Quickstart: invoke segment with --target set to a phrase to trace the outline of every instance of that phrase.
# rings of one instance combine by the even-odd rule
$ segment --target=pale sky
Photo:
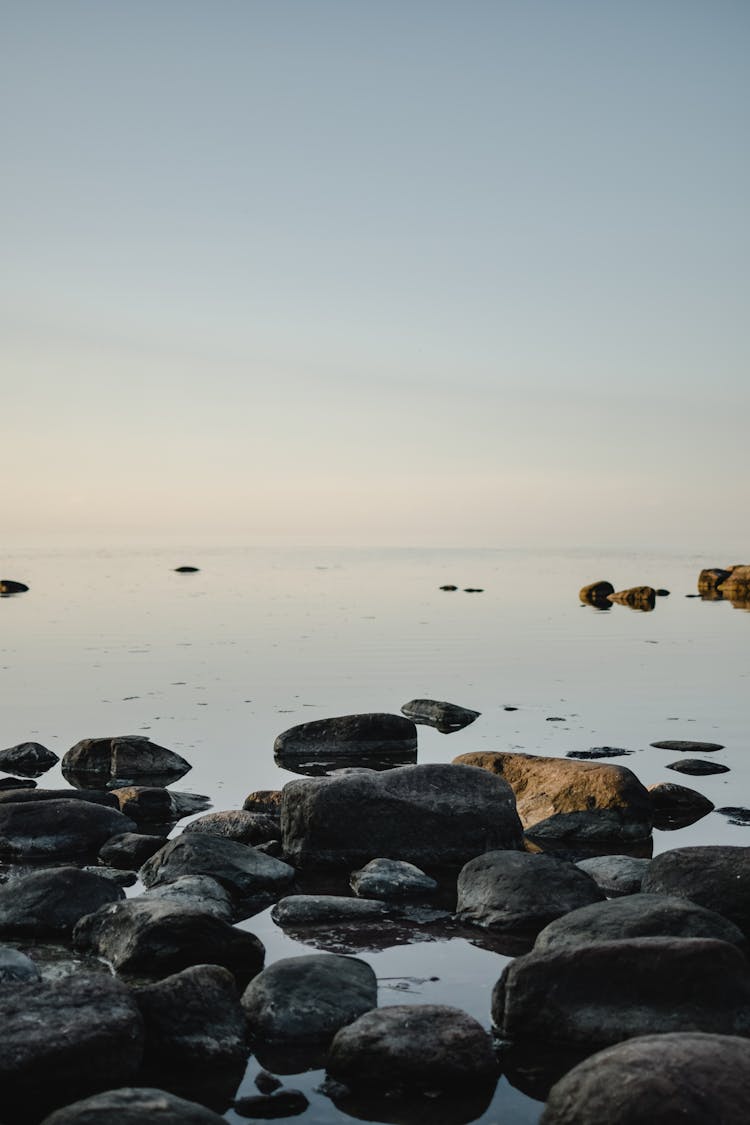
[[[7,547],[63,535],[94,541],[384,545],[670,547],[728,553],[742,548],[748,501],[748,198],[748,65],[750,4],[741,0],[0,0],[2,299],[2,540]]]

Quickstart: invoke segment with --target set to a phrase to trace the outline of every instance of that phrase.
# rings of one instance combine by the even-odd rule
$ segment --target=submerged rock
[[[642,884],[643,892],[677,895],[723,915],[741,928],[750,937],[750,847],[716,845],[677,848],[660,854],[652,862]]]
[[[208,1108],[160,1089],[145,1087],[125,1087],[118,1089],[111,1089],[58,1110],[45,1119],[42,1125],[103,1125],[110,1122],[115,1125],[224,1125],[224,1119]]]
[[[637,893],[640,889],[642,878],[648,868],[650,860],[626,855],[607,855],[587,858],[575,864],[595,881],[605,895],[612,898]]]
[[[123,870],[137,871],[143,864],[149,858],[165,844],[165,837],[136,833],[126,833],[119,835],[113,836],[99,849],[99,859],[105,865]]]
[[[475,721],[482,713],[451,703],[427,699],[414,699],[404,704],[401,709],[403,714],[417,723],[433,726],[443,733],[447,733],[464,728]]]
[[[657,828],[667,829],[673,825],[681,827],[694,822],[706,815],[714,809],[713,803],[701,793],[687,787],[672,783],[660,783],[648,787],[654,811],[654,823]]]
[[[701,570],[698,579],[698,589],[700,593],[704,593],[714,591],[726,580],[730,577],[730,570],[718,567],[714,567]]]
[[[0,803],[0,858],[8,860],[31,859],[64,859],[96,854],[103,843],[113,835],[133,831],[136,827],[133,822],[114,809],[80,800],[55,799],[48,800]],[[3,797],[16,797],[24,791],[9,791]]]
[[[493,848],[521,849],[522,835],[512,792],[503,780],[483,771],[450,765],[428,764],[391,770],[383,773],[366,770],[345,771],[330,777],[291,781],[283,790],[281,825],[284,853],[298,867],[339,866],[350,867],[376,857],[397,859],[428,866],[458,864]]]
[[[702,776],[730,772],[730,767],[719,763],[695,758],[697,759],[689,759],[679,760],[669,764],[665,768],[689,775]]]
[[[609,601],[625,605],[632,609],[644,611],[650,611],[654,608],[656,596],[656,590],[649,586],[639,586],[611,593],[607,597]]]
[[[280,817],[281,797],[281,790],[261,790],[250,793],[243,803],[243,809],[248,812],[266,815],[275,818]]]
[[[29,587],[25,584],[16,580],[6,579],[0,579],[0,595],[6,595],[29,591]]]
[[[251,845],[266,843],[271,840],[280,840],[281,834],[278,821],[264,814],[240,810],[230,810],[210,813],[191,822],[185,826],[184,832],[213,835]]]
[[[353,898],[335,895],[292,895],[279,900],[272,910],[271,917],[276,924],[283,928],[300,928],[317,925],[329,925],[333,922],[347,923],[385,917],[389,909],[386,903],[380,900]]]
[[[716,811],[729,818],[729,823],[738,826],[746,826],[750,825],[750,809],[746,807],[736,806],[725,806],[717,809]]]
[[[650,743],[652,747],[672,750],[682,752],[714,752],[725,748],[722,744],[717,743],[683,740],[663,740]]]
[[[416,751],[417,739],[416,727],[412,721],[402,716],[378,713],[369,713],[343,716],[311,721],[294,726],[278,735],[274,744],[274,754],[282,758],[301,757],[306,758],[313,755],[332,756],[341,755],[347,757],[366,755],[384,756],[392,753],[396,755]]]
[[[0,887],[0,936],[46,937],[70,935],[79,919],[109,903],[124,899],[124,892],[112,883],[74,867],[63,867],[36,871],[11,880]]]
[[[103,738],[88,738],[77,743],[64,755],[62,763],[63,772],[66,776],[83,777],[87,776],[138,779],[162,779],[175,780],[189,771],[193,767],[179,755],[154,743],[147,736],[127,735]]]
[[[377,858],[372,860],[362,869],[351,874],[349,882],[355,894],[361,898],[398,899],[418,897],[433,893],[438,887],[437,882],[413,864],[397,860]]]
[[[35,778],[46,772],[59,761],[59,756],[37,742],[25,742],[4,750],[0,751],[0,770],[27,778]]]
[[[264,854],[249,846],[216,836],[195,833],[182,835],[169,841],[145,863],[141,871],[141,879],[147,888],[172,882],[182,875],[208,875],[215,879],[239,899],[245,899],[266,891],[276,891],[286,886],[295,876],[294,869],[286,863]]]
[[[175,573],[195,573],[199,572],[199,568],[194,566],[185,565],[174,568]]]
[[[595,747],[587,750],[575,751],[568,751],[565,757],[583,760],[609,758],[614,757],[627,756],[635,753],[631,750],[604,746],[606,747]]]
[[[238,1116],[254,1119],[269,1119],[286,1118],[299,1115],[305,1112],[309,1106],[309,1102],[306,1096],[300,1090],[283,1089],[273,1093],[256,1095],[239,1098],[233,1103],[233,1107]]]
[[[161,1062],[178,1063],[183,1067],[207,1067],[227,1066],[244,1059],[248,1053],[246,1022],[235,980],[228,970],[217,965],[197,964],[155,983],[135,989],[135,999],[143,1018],[145,1031],[145,1065],[155,1067]]]

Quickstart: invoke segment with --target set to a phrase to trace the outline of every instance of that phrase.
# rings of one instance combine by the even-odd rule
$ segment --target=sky
[[[743,548],[748,500],[748,310],[750,162],[748,115],[750,5],[738,0],[0,0],[0,191],[2,363],[1,538],[7,546],[60,541],[508,547],[597,546],[730,552]]]

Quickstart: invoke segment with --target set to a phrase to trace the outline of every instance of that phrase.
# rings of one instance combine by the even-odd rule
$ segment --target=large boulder
[[[253,1038],[263,1042],[306,1043],[327,1042],[340,1028],[377,1005],[377,981],[371,966],[359,959],[336,955],[314,954],[279,960],[265,969],[249,984],[242,997],[242,1003]]]
[[[642,883],[642,892],[676,895],[690,900],[729,919],[750,937],[750,847],[719,845],[680,848],[662,853],[652,861]]]
[[[660,1125],[707,1125],[710,1121],[727,1125],[741,1125],[747,1118],[750,1083],[750,1041],[738,1037],[687,1032],[639,1037],[599,1052],[570,1070],[551,1090],[540,1125]]]
[[[42,1125],[104,1125],[108,1123],[120,1125],[224,1125],[224,1119],[208,1108],[159,1089],[144,1087],[125,1087],[118,1089],[111,1089],[58,1110],[45,1119]]]
[[[62,867],[31,872],[0,886],[0,936],[44,937],[69,935],[80,918],[95,911],[104,905],[122,900],[125,893],[114,884],[75,867]]]
[[[401,859],[418,865],[437,866],[463,863],[474,856],[493,849],[522,847],[522,834],[512,792],[502,779],[474,769],[438,764],[401,767],[388,771],[346,770],[329,777],[291,781],[283,789],[281,822],[284,853],[297,867],[352,866],[377,858]]]
[[[151,779],[152,784],[164,783],[168,780],[175,780],[191,770],[191,765],[179,755],[152,742],[147,736],[135,735],[101,738],[90,738],[79,741],[63,756],[62,767],[64,773],[75,777],[120,778],[136,781]]]
[[[119,806],[117,799],[111,792],[101,789],[90,789],[64,788],[56,789],[35,787],[34,782],[29,782],[21,788],[14,787],[0,791],[0,804],[19,804],[31,802],[68,800],[94,804],[118,810]]]
[[[720,567],[714,567],[701,570],[698,579],[698,590],[702,593],[706,593],[716,591],[719,586],[730,577],[731,571]]]
[[[36,859],[64,859],[95,855],[104,842],[112,836],[135,830],[135,824],[115,809],[81,800],[59,799],[0,803],[0,858],[7,860]],[[12,791],[5,796],[14,796],[24,791]]]
[[[219,836],[244,844],[254,845],[266,843],[271,840],[279,840],[281,835],[278,820],[269,816],[244,810],[229,810],[208,813],[189,823],[184,827],[184,832]]]
[[[26,742],[0,751],[0,770],[26,778],[36,778],[48,770],[59,761],[58,755],[37,742]]]
[[[639,937],[692,937],[711,938],[728,942],[745,950],[746,942],[741,930],[721,915],[675,896],[637,893],[576,909],[550,923],[537,935],[534,950],[570,948],[593,943]]]
[[[416,750],[417,734],[415,725],[411,720],[399,715],[376,713],[341,716],[311,721],[294,726],[278,735],[274,744],[274,753],[281,758],[301,757],[305,758],[318,755],[327,757],[340,755],[347,758],[359,755],[384,756],[391,754],[398,756]]]
[[[604,899],[604,895],[592,878],[569,861],[547,855],[507,851],[495,851],[476,857],[465,865],[458,878],[457,914],[460,920],[482,926],[500,933],[522,937],[534,936],[551,921],[573,910]]]
[[[736,946],[715,939],[646,937],[535,951],[511,961],[493,990],[492,1015],[503,1039],[534,1044],[538,1046],[596,1049],[634,1036],[679,1031],[702,1031],[720,1034],[750,1035],[750,965]]]
[[[103,974],[79,973],[61,980],[4,985],[2,995],[3,1034],[0,1038],[0,1082],[4,1106],[24,1107],[27,1112],[44,1112],[67,1102],[107,1088],[126,1084],[134,1079],[141,1061],[143,1046],[143,1027],[141,1017],[130,990],[118,981]]]
[[[503,778],[514,792],[519,816],[527,834],[534,837],[586,841],[613,840],[641,840],[651,835],[652,811],[648,792],[632,771],[622,765],[532,755],[523,753],[482,751],[462,754],[453,763],[480,768]]]
[[[294,868],[247,845],[217,836],[198,833],[183,834],[166,844],[146,862],[141,870],[141,877],[146,888],[169,883],[184,875],[209,875],[224,886],[239,899],[246,899],[267,892],[276,892],[290,883],[295,875]]]
[[[244,1059],[248,1053],[246,1023],[234,977],[227,969],[216,965],[198,964],[160,981],[136,988],[135,998],[143,1018],[145,1031],[145,1064],[156,1068],[162,1062],[179,1064],[184,1067],[226,1066]]]
[[[493,1085],[497,1079],[498,1069],[490,1037],[477,1021],[461,1010],[443,1005],[396,1005],[369,1011],[337,1033],[328,1052],[327,1071],[336,1079],[352,1089],[366,1089],[381,1093],[439,1092]]]

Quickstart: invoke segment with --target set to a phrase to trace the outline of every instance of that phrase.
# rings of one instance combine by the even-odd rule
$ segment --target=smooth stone
[[[582,760],[597,759],[627,756],[633,754],[633,751],[625,749],[609,747],[596,747],[588,750],[574,751],[567,751],[566,757]]]
[[[459,586],[451,584],[445,584],[438,587],[442,591],[457,591]]]
[[[656,593],[655,589],[649,586],[638,586],[607,594],[607,600],[638,610],[649,611],[654,608]]]
[[[270,1119],[285,1118],[299,1115],[305,1112],[309,1106],[309,1102],[306,1096],[299,1090],[285,1089],[274,1093],[243,1097],[234,1101],[233,1108],[239,1116],[254,1119]]]
[[[275,892],[287,886],[295,877],[295,869],[280,860],[266,855],[249,846],[216,836],[197,833],[183,834],[169,842],[151,857],[141,869],[141,879],[147,888],[170,882],[183,875],[208,875],[217,880],[238,898],[244,899],[266,892]]]
[[[403,860],[428,867],[462,863],[490,848],[522,848],[522,833],[511,789],[503,779],[480,770],[440,763],[396,768],[383,772],[364,770],[344,771],[333,776],[291,781],[283,789],[281,822],[284,853],[298,867],[333,866],[353,867],[377,857]]]
[[[519,816],[527,834],[535,838],[550,839],[570,839],[582,842],[608,840],[630,841],[649,838],[652,825],[652,809],[648,792],[631,770],[621,765],[541,756],[515,752],[480,751],[459,755],[453,763],[475,767],[503,778],[514,792]]]
[[[615,592],[614,587],[608,580],[599,580],[582,587],[579,592],[579,598],[581,602],[588,604],[604,601],[611,594]]]
[[[377,1005],[377,980],[371,967],[363,960],[332,954],[313,954],[279,960],[265,969],[249,984],[242,997],[242,1004],[254,1039],[265,1042],[305,1043],[330,1040],[334,1032]]]
[[[145,861],[164,845],[166,837],[134,833],[125,833],[110,838],[99,850],[99,859],[103,864],[116,868],[135,871],[139,869]]]
[[[191,911],[200,911],[231,923],[234,918],[234,908],[230,893],[213,877],[206,875],[185,875],[177,878],[172,882],[147,888],[140,897],[149,900],[153,899],[170,902],[174,905],[180,905]]]
[[[357,896],[364,898],[387,899],[398,899],[428,895],[437,890],[439,883],[413,864],[397,860],[378,858],[372,860],[362,869],[352,872],[349,881],[351,888]]]
[[[282,928],[293,928],[335,922],[347,923],[383,917],[388,913],[389,908],[385,902],[377,900],[363,899],[334,895],[292,895],[279,900],[273,908],[271,914],[272,920]]]
[[[651,860],[623,855],[604,855],[579,861],[575,864],[594,880],[607,897],[631,895],[640,890],[642,878]]]
[[[570,1070],[551,1090],[539,1125],[678,1125],[706,1125],[710,1122],[741,1125],[747,1118],[750,1083],[750,1041],[741,1037],[684,1032],[640,1037],[601,1051]]]
[[[26,742],[0,751],[0,770],[23,777],[37,777],[47,771],[59,761],[59,756],[37,742]]]
[[[713,803],[702,794],[688,787],[668,782],[663,782],[648,787],[654,809],[655,815],[687,814],[706,815],[714,809]]]
[[[662,740],[650,743],[652,747],[672,750],[682,752],[714,752],[725,748],[723,744],[708,742],[681,740]]]
[[[364,1088],[380,1093],[395,1092],[470,1090],[478,1086],[495,1085],[499,1069],[490,1037],[477,1021],[459,1009],[442,1005],[397,1005],[371,1010],[339,1031],[333,1039],[327,1058],[327,1073],[353,1090]]]
[[[67,859],[96,854],[100,848],[111,836],[135,830],[135,824],[119,812],[111,808],[81,800],[49,800],[0,803],[0,858],[7,860],[34,859]],[[18,796],[22,791],[11,791],[3,796]]]
[[[591,943],[643,937],[709,938],[724,941],[746,950],[747,943],[741,930],[731,922],[717,913],[675,896],[644,893],[630,895],[583,907],[553,921],[538,934],[533,950],[570,948]]]
[[[185,825],[184,833],[200,833],[219,836],[244,844],[255,845],[265,843],[273,839],[281,840],[281,833],[278,821],[266,815],[242,810],[230,810],[209,813]]]
[[[5,985],[9,983],[40,981],[41,975],[38,966],[30,957],[18,950],[7,946],[0,946],[0,985]]]
[[[670,596],[670,591],[664,588],[657,588],[655,592],[657,597],[666,597]]]
[[[40,1125],[225,1125],[224,1118],[206,1107],[159,1089],[144,1087],[127,1087],[119,1089],[108,1090],[104,1093],[79,1101],[55,1112],[44,1120]]]
[[[698,578],[698,589],[700,593],[716,590],[724,581],[730,577],[730,570],[717,567],[702,569]]]
[[[255,1076],[254,1083],[258,1090],[263,1094],[267,1095],[276,1091],[282,1086],[282,1081],[267,1071],[262,1070]]]
[[[738,826],[746,826],[750,825],[750,809],[745,807],[733,806],[727,806],[717,809],[716,811],[729,818],[729,823]]]
[[[502,1038],[535,1044],[540,1048],[553,1045],[596,1049],[638,1035],[684,1031],[750,1035],[750,966],[741,950],[725,941],[703,938],[643,937],[534,951],[509,963],[493,991],[492,1016]]]
[[[281,790],[261,790],[250,792],[243,804],[243,809],[249,812],[263,814],[276,818],[280,817],[281,797]]]
[[[143,778],[166,775],[174,779],[181,777],[191,769],[191,765],[179,755],[154,743],[147,736],[128,735],[102,738],[90,738],[79,741],[63,756],[62,769],[77,775],[85,774],[118,778]]]
[[[642,883],[642,890],[647,893],[668,894],[686,898],[731,920],[750,937],[750,847],[719,845],[675,848],[660,854],[651,863]]]
[[[174,572],[179,573],[195,573],[199,572],[199,568],[194,566],[185,565],[174,568]]]
[[[16,580],[6,579],[0,579],[0,594],[5,595],[29,591],[29,587],[25,584]]]
[[[118,870],[113,868],[92,865],[83,867],[80,869],[86,872],[122,888],[133,886],[137,881],[137,876],[135,871]]]
[[[228,970],[217,965],[197,964],[155,983],[135,989],[135,999],[144,1021],[145,1037],[145,1064],[156,1068],[161,1061],[197,1068],[227,1066],[245,1059],[248,1054],[246,1022],[235,980]]]
[[[72,866],[35,871],[13,879],[0,887],[0,934],[4,936],[45,937],[70,935],[79,919],[107,904],[122,900],[125,894],[118,886]]]
[[[719,763],[700,759],[684,759],[668,764],[665,768],[689,775],[701,776],[730,772],[730,767]]]
[[[335,717],[312,721],[297,725],[279,734],[274,742],[274,753],[282,757],[321,755],[329,756],[386,755],[392,752],[397,754],[416,750],[417,740],[416,727],[412,721],[402,716],[382,713],[370,713]]]
[[[408,718],[418,723],[429,725],[435,727],[441,731],[448,732],[464,728],[475,721],[482,713],[449,702],[426,699],[414,699],[404,704],[401,708],[402,713]]]
[[[97,790],[69,788],[52,789],[35,787],[34,782],[28,781],[24,786],[9,788],[5,791],[0,792],[0,805],[45,801],[56,801],[63,800],[76,801],[103,806],[117,811],[119,807],[117,799],[110,793],[105,790]]]
[[[593,879],[570,862],[547,855],[507,851],[495,851],[474,858],[464,866],[458,878],[457,916],[461,922],[479,925],[499,933],[521,936],[532,936],[554,919],[577,908],[603,899],[604,895]]]
[[[37,783],[27,778],[11,777],[0,778],[0,792],[14,790],[32,790],[36,788]]]

